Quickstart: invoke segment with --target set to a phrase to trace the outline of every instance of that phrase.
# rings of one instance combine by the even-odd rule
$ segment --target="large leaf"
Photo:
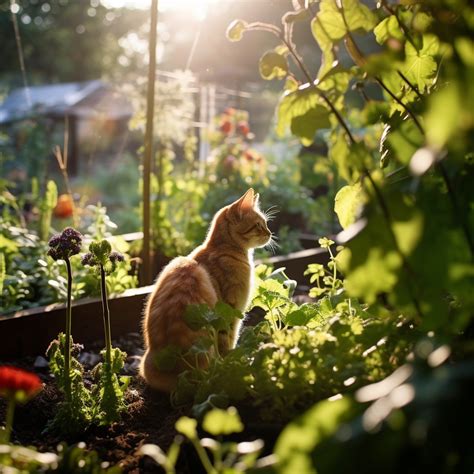
[[[369,8],[357,0],[342,0],[342,9],[339,8],[337,0],[322,0],[320,4],[320,10],[312,22],[311,26],[313,35],[321,49],[322,53],[322,63],[317,77],[320,78],[330,70],[334,62],[334,55],[332,49],[333,45],[340,40],[349,32],[359,31],[358,30],[367,32],[372,30],[376,23],[375,16]]]
[[[314,141],[315,134],[317,130],[329,128],[331,124],[329,118],[329,111],[324,107],[319,105],[307,111],[308,112],[301,116],[294,117],[291,123],[291,132],[295,135],[299,137],[303,145],[308,146]]]
[[[410,42],[406,42],[405,49],[406,58],[401,70],[407,78],[413,85],[417,87],[420,92],[427,90],[433,83],[437,69],[437,64],[434,57],[439,51],[439,41],[437,37],[433,35],[425,35],[423,38],[423,47],[418,51]]]
[[[334,401],[326,400],[319,403],[285,427],[278,439],[274,451],[279,461],[277,473],[282,474],[315,474],[316,470],[312,461],[312,453],[316,446],[327,438],[335,434],[342,422],[350,416],[353,403],[350,398],[343,398]]]
[[[377,42],[381,44],[385,43],[388,39],[393,38],[399,40],[404,40],[404,34],[400,27],[397,19],[395,15],[391,15],[384,19],[374,28],[374,32]]]
[[[335,204],[334,209],[337,215],[342,228],[345,229],[356,221],[360,209],[364,202],[364,196],[360,182],[353,185],[347,185],[340,189],[335,198]]]
[[[293,122],[296,117],[302,117],[313,109],[317,110],[313,118],[317,115],[319,123],[327,123],[324,117],[321,100],[317,91],[314,87],[301,88],[293,92],[286,93],[281,99],[278,107],[277,116],[278,121],[276,131],[279,136],[284,136],[287,129],[293,126]],[[308,130],[307,126],[298,121],[295,130],[302,134],[302,138],[307,138]]]

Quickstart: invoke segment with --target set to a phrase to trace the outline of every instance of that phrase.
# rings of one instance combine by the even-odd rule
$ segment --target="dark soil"
[[[107,428],[92,427],[74,438],[66,439],[57,435],[43,432],[49,420],[53,418],[56,407],[62,396],[57,388],[44,359],[40,357],[17,360],[1,360],[1,364],[12,365],[36,372],[44,383],[44,387],[38,396],[25,405],[16,407],[12,442],[24,445],[33,445],[41,451],[54,451],[61,440],[71,444],[85,442],[88,449],[96,450],[103,461],[107,461],[112,465],[118,464],[126,473],[153,473],[162,471],[151,459],[140,457],[137,452],[141,445],[147,443],[157,444],[164,449],[168,448],[176,434],[174,427],[176,420],[186,412],[171,407],[168,395],[150,390],[141,378],[136,374],[139,358],[142,352],[140,335],[133,333],[114,341],[114,345],[127,352],[128,356],[124,372],[128,375],[133,375],[128,391],[128,407],[121,421]],[[85,378],[89,377],[88,372],[99,359],[100,344],[93,344],[84,348],[79,358],[86,368]],[[5,401],[0,398],[0,421],[5,419]],[[196,472],[183,462],[179,472],[187,473]]]
[[[143,444],[150,443],[156,444],[166,451],[177,434],[174,428],[176,420],[183,415],[191,416],[187,409],[178,409],[170,404],[169,395],[151,390],[137,373],[139,360],[143,352],[141,334],[132,333],[113,341],[113,345],[122,349],[128,354],[123,374],[132,376],[127,394],[128,407],[121,420],[109,427],[93,427],[73,438],[65,438],[59,435],[44,432],[46,425],[54,416],[56,407],[62,397],[49,370],[46,360],[41,356],[10,360],[0,360],[0,365],[11,365],[35,372],[44,383],[43,389],[35,398],[25,405],[16,407],[12,439],[12,443],[33,446],[40,451],[55,451],[59,443],[64,441],[69,445],[84,442],[88,449],[97,451],[102,461],[106,461],[111,465],[119,465],[125,473],[162,473],[161,469],[151,458],[139,456],[138,450]],[[249,441],[262,437],[265,442],[265,454],[269,454],[282,427],[278,425],[259,423],[255,411],[249,407],[241,406],[239,410],[246,427],[245,433],[237,436],[236,440]],[[77,357],[85,369],[85,382],[91,379],[90,370],[99,362],[103,341],[85,346]],[[185,444],[177,466],[177,472],[184,474],[199,474],[202,470],[192,447]],[[255,311],[247,319],[245,323],[251,325],[261,320],[262,315]],[[5,401],[0,398],[0,421],[5,419]]]

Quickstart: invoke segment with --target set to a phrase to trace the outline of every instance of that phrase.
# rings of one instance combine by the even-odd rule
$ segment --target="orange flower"
[[[30,398],[37,394],[42,388],[42,383],[38,376],[33,373],[22,370],[14,367],[4,366],[0,366],[0,395],[7,397],[13,396],[22,391],[27,398]]]
[[[73,203],[70,196],[67,194],[63,194],[58,197],[56,208],[55,206],[54,210],[53,210],[55,217],[62,218],[67,218],[73,216]]]

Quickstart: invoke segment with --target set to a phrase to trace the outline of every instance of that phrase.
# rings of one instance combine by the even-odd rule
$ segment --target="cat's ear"
[[[260,195],[258,194],[260,193],[255,193],[254,196],[253,200],[253,204],[254,208],[258,208]]]
[[[258,194],[256,195],[251,187],[242,197],[233,203],[231,207],[235,212],[239,218],[242,218],[244,214],[250,210],[254,207],[256,200],[258,200]]]

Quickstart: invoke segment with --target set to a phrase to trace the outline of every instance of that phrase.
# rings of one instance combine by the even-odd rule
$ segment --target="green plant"
[[[71,336],[72,314],[72,273],[70,257],[79,253],[82,245],[82,236],[79,232],[72,228],[65,228],[62,233],[56,235],[51,238],[48,244],[50,248],[47,254],[54,260],[62,260],[66,263],[67,273],[67,300],[64,348],[64,372],[62,375],[62,387],[64,390],[66,405],[70,405],[72,400],[71,387],[71,374],[70,370],[71,358]]]
[[[255,407],[263,419],[289,420],[314,402],[342,392],[351,392],[362,385],[383,378],[404,361],[419,334],[402,315],[392,314],[381,306],[364,304],[348,296],[337,276],[336,265],[337,257],[333,256],[330,239],[321,239],[321,245],[331,252],[330,270],[309,268],[314,275],[330,273],[321,282],[318,301],[300,304],[294,303],[292,296],[297,282],[288,279],[282,269],[274,271],[264,266],[257,267],[256,288],[251,305],[264,311],[264,320],[254,327],[247,327],[242,332],[237,347],[224,356],[209,357],[207,368],[191,367],[179,377],[177,387],[171,398],[175,404],[192,403],[195,416],[201,417],[211,407],[223,407],[230,403],[241,403]],[[192,329],[208,327],[209,323],[225,324],[219,312],[203,306],[189,306],[185,320]],[[200,339],[190,350],[188,354],[208,354],[212,341]],[[163,367],[180,357],[181,353],[170,350],[160,356]]]
[[[118,375],[122,369],[127,355],[118,348],[112,348],[112,342],[110,316],[107,293],[106,275],[115,272],[117,262],[121,262],[125,259],[122,254],[112,250],[111,244],[106,239],[93,242],[89,245],[89,252],[82,257],[82,265],[95,267],[100,277],[100,281],[103,315],[105,350],[101,352],[105,361],[96,367],[95,371],[98,379],[97,394],[99,400],[95,417],[100,424],[108,425],[113,422],[118,420],[122,411],[126,408],[124,397],[129,380],[127,376],[119,379]]]
[[[0,468],[9,473],[16,474],[35,474],[55,472],[67,474],[118,474],[123,471],[117,466],[109,467],[107,463],[101,461],[98,455],[95,451],[87,451],[84,443],[79,443],[76,445],[68,446],[64,443],[60,443],[57,448],[57,452],[39,452],[30,447],[14,445],[0,445]]]
[[[166,454],[158,445],[145,444],[140,449],[140,454],[149,456],[162,466],[167,474],[175,474],[178,459],[184,436],[192,445],[197,454],[201,464],[207,474],[235,474],[249,472],[249,470],[257,472],[259,468],[271,466],[274,461],[272,457],[259,458],[263,447],[263,441],[259,439],[249,442],[224,441],[222,437],[242,432],[244,427],[235,407],[230,407],[226,410],[214,409],[205,414],[202,424],[202,429],[216,438],[200,438],[197,429],[197,420],[187,417],[181,417],[176,423],[175,428],[181,436],[177,436]]]
[[[59,388],[64,393],[65,398],[59,405],[55,415],[46,428],[49,431],[58,432],[64,435],[76,435],[84,431],[91,423],[93,419],[91,391],[83,384],[84,369],[82,365],[72,353],[76,353],[80,351],[81,345],[73,343],[72,336],[69,341],[70,345],[69,352],[67,345],[65,333],[60,333],[57,339],[51,342],[46,352],[49,362],[49,367]],[[69,354],[69,363],[65,361]]]
[[[358,0],[343,1],[326,0],[319,2],[295,3],[295,9],[283,16],[281,26],[261,22],[247,23],[239,19],[229,26],[228,37],[236,42],[247,31],[259,30],[275,35],[279,44],[275,49],[262,55],[260,67],[264,79],[286,78],[285,91],[279,103],[277,131],[282,135],[287,128],[305,144],[312,143],[317,130],[331,129],[326,135],[330,158],[336,164],[339,177],[348,184],[336,197],[338,215],[345,214],[340,223],[348,229],[339,237],[346,247],[339,259],[339,266],[345,275],[345,287],[350,295],[371,303],[381,296],[400,311],[423,323],[424,330],[441,330],[452,335],[469,325],[474,300],[467,290],[472,284],[472,273],[469,269],[474,249],[472,210],[468,203],[472,201],[472,148],[472,108],[460,100],[461,94],[472,95],[472,62],[466,48],[470,41],[472,7],[463,1],[451,2],[436,1],[409,5],[380,3],[374,11]],[[298,51],[293,37],[294,23],[309,22],[323,60],[317,74],[313,74]],[[375,54],[364,54],[355,39],[359,33],[368,41],[373,34],[380,47]],[[365,101],[348,114],[349,87],[352,83]],[[342,44],[354,64],[350,68],[337,62],[336,46]],[[449,111],[448,124],[444,111]]]

